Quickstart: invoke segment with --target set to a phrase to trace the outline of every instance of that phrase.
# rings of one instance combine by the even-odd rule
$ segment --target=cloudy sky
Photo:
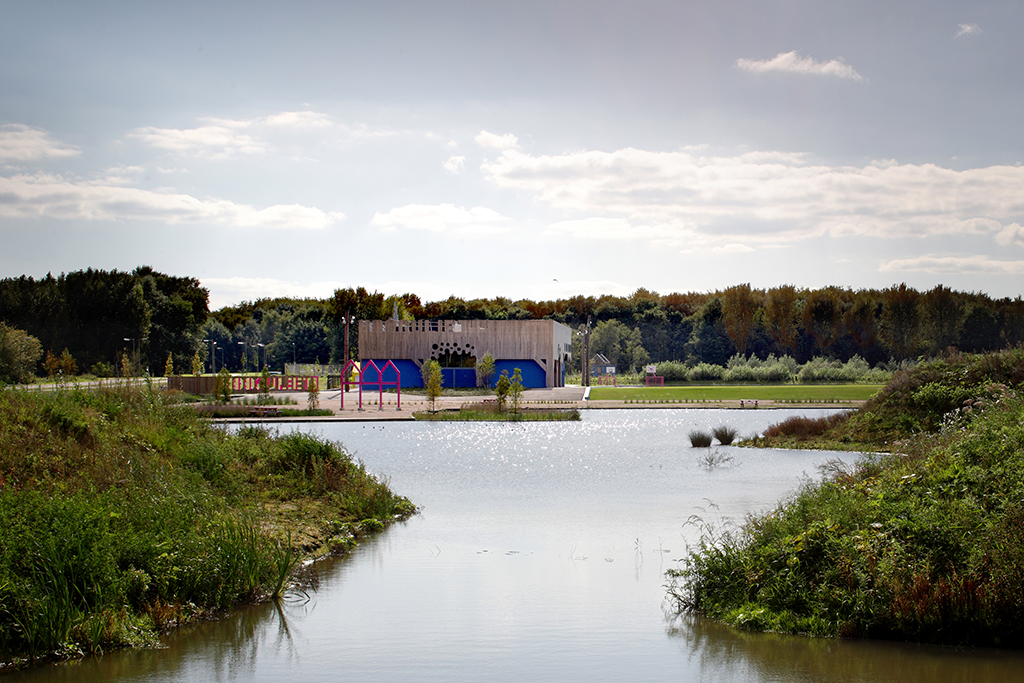
[[[883,287],[903,281],[922,290],[938,284],[1012,298],[1024,291],[1024,15],[1018,2],[639,1],[593,0],[390,2],[0,2],[0,276],[42,275],[91,267],[126,270],[145,263],[170,274],[196,276],[210,289],[212,308],[262,296],[329,296],[336,287],[360,286],[390,294],[412,291],[429,300],[458,296],[547,299],[582,294],[628,294],[640,287],[662,292],[707,291],[736,284]]]

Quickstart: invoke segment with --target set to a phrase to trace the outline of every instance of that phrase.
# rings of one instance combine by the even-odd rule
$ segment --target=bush
[[[722,379],[725,373],[725,369],[721,366],[705,363],[700,363],[689,371],[688,376],[688,381],[712,381]]]
[[[712,429],[712,434],[719,441],[721,445],[730,445],[735,439],[738,433],[737,429],[729,426],[721,425]]]
[[[687,380],[689,369],[686,364],[678,361],[664,361],[657,364],[657,374],[665,378],[666,382],[679,382]]]
[[[704,448],[712,446],[712,434],[702,430],[695,430],[688,433],[688,437],[691,443],[691,446],[695,448]]]

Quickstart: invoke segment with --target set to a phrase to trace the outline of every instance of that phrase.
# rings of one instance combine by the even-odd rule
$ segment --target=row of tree
[[[95,270],[91,269],[37,279],[25,276],[0,280],[0,321],[35,338],[49,357],[73,358],[78,369],[104,375],[119,370],[124,358],[130,358],[132,375],[146,369],[159,372],[169,354],[178,367],[191,367],[191,360],[201,344],[199,333],[208,316],[208,291],[194,278],[169,276],[145,266],[131,272]]]
[[[789,285],[760,290],[743,283],[720,291],[661,294],[640,288],[629,296],[574,297],[540,302],[502,298],[466,300],[454,297],[426,304],[414,293],[390,296],[360,288],[338,289],[329,299],[262,299],[208,312],[208,294],[195,278],[167,276],[143,266],[131,272],[89,270],[36,280],[28,277],[0,280],[0,322],[39,339],[42,349],[59,358],[67,348],[81,370],[102,370],[129,358],[156,375],[161,372],[169,354],[177,371],[190,371],[197,350],[207,369],[256,370],[266,365],[280,369],[286,362],[334,364],[358,356],[358,320],[400,319],[553,319],[591,334],[591,353],[603,353],[624,372],[661,361],[725,365],[732,356],[791,357],[801,364],[817,356],[846,362],[857,355],[871,364],[932,355],[951,347],[970,352],[989,351],[1024,343],[1024,301],[953,290],[940,285],[923,293],[901,283],[883,290],[830,287],[806,290]],[[576,347],[573,359],[579,369],[580,353]]]

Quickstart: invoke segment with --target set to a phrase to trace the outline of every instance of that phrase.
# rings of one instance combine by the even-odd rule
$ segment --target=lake
[[[956,650],[878,641],[832,641],[738,632],[698,618],[678,618],[667,612],[664,571],[675,566],[698,534],[695,518],[719,526],[742,521],[746,514],[771,508],[806,481],[819,479],[818,466],[832,458],[854,459],[853,454],[712,447],[722,463],[710,468],[703,457],[709,450],[690,448],[687,432],[726,424],[746,437],[792,414],[820,415],[830,411],[678,410],[586,410],[580,422],[532,423],[323,423],[299,426],[338,441],[423,509],[420,514],[363,543],[347,557],[320,564],[321,585],[308,599],[248,608],[223,621],[189,628],[166,639],[167,648],[123,653],[11,674],[11,681],[403,681],[852,681],[877,683],[1021,680],[1024,675],[1023,653],[985,650]]]

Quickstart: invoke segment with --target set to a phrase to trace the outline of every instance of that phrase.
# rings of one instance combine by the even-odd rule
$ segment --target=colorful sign
[[[293,376],[271,375],[267,378],[271,391],[289,391],[296,392],[309,390],[310,383],[314,382],[315,386],[319,387],[319,378],[315,376]],[[263,379],[260,375],[250,375],[248,376],[231,376],[231,388],[233,392],[257,392]]]

